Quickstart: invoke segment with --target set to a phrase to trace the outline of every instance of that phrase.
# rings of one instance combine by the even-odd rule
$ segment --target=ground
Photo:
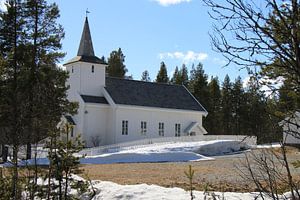
[[[237,154],[234,155],[214,157],[214,160],[204,160],[192,162],[176,162],[154,163],[139,163],[117,164],[82,165],[82,169],[84,169],[86,176],[93,180],[111,181],[120,184],[127,185],[144,183],[149,184],[154,184],[166,187],[180,187],[186,189],[187,187],[187,179],[184,174],[190,164],[195,171],[195,184],[196,190],[204,191],[204,186],[208,184],[210,190],[221,191],[244,192],[255,191],[255,187],[244,180],[238,175],[238,170],[241,166],[241,162],[245,160],[244,154]],[[296,160],[300,160],[300,154],[298,149],[290,148],[288,154],[289,162],[291,163]],[[300,180],[300,171],[291,167],[295,179]],[[254,150],[254,152],[258,152],[260,150]]]

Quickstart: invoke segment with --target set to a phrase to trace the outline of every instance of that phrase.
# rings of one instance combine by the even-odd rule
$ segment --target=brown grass
[[[186,189],[188,188],[188,180],[183,173],[188,169],[188,165],[192,165],[192,167],[195,171],[194,181],[196,190],[204,190],[205,186],[210,190],[225,192],[228,191],[237,192],[247,192],[256,190],[253,184],[245,182],[242,177],[239,176],[236,169],[240,167],[240,164],[244,158],[242,154],[237,156],[219,157],[214,160],[194,162],[163,163],[141,163],[119,164],[82,165],[81,169],[84,169],[85,173],[84,176],[87,176],[93,180],[112,181],[121,184],[139,184],[143,183],[150,184],[154,184],[166,187],[180,187]],[[300,158],[299,149],[289,148],[288,153],[290,163]],[[298,169],[292,169],[292,172],[296,180],[300,180],[299,171]]]

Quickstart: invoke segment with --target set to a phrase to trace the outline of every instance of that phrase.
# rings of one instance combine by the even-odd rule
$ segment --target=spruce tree
[[[185,64],[183,64],[181,68],[179,73],[181,78],[181,84],[187,87],[188,87],[189,81],[188,70]]]
[[[221,121],[223,129],[222,134],[227,135],[233,134],[232,133],[232,117],[233,119],[232,112],[232,106],[233,108],[232,101],[232,84],[228,75],[226,75],[224,79],[224,81],[222,85],[222,89],[221,106],[221,116],[222,120]]]
[[[125,56],[122,51],[120,47],[118,50],[115,50],[110,53],[110,57],[108,59],[108,63],[107,72],[109,76],[114,77],[124,78],[127,71],[125,64],[124,65],[125,60]]]
[[[180,84],[178,83],[179,81],[177,80],[181,79],[179,77],[179,73],[178,66],[176,66],[173,74],[173,77],[172,77],[170,82],[173,84]]]
[[[242,77],[238,76],[233,84],[232,89],[232,95],[231,93],[232,100],[231,98],[232,106],[232,123],[233,125],[232,130],[232,134],[238,135],[242,135],[241,128],[242,130],[243,116],[244,112],[243,111],[245,107],[244,104],[245,106],[244,92],[242,83],[241,78]]]
[[[206,108],[209,114],[208,115],[205,119],[204,121],[204,125],[206,128],[209,134],[220,134],[222,133],[221,126],[221,92],[219,84],[218,77],[212,77],[211,80],[208,85],[209,96],[208,107]]]
[[[187,87],[188,87],[189,79],[188,74],[188,70],[185,64],[184,63],[179,71],[177,66],[176,66],[173,76],[171,80],[171,83],[174,84],[183,85]]]
[[[156,82],[161,83],[167,83],[169,82],[169,78],[167,73],[167,69],[165,63],[163,62],[161,62],[160,67],[160,69],[158,73],[156,78]]]
[[[192,69],[190,73],[190,85],[189,87],[192,93],[199,102],[206,108],[208,104],[209,101],[208,96],[208,76],[205,72],[201,63],[199,63],[196,68],[192,67]]]

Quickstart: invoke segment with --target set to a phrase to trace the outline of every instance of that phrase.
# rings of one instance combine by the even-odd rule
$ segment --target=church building
[[[75,138],[77,134],[81,134],[86,146],[89,147],[112,144],[136,140],[163,137],[174,137],[202,135],[207,133],[202,124],[202,118],[208,114],[205,109],[188,90],[185,86],[159,83],[147,82],[109,77],[106,74],[107,63],[95,56],[88,21],[86,17],[77,56],[63,64],[69,73],[69,78],[67,83],[70,87],[68,91],[68,100],[78,102],[79,106],[78,113],[73,116],[66,116],[65,119],[74,126],[70,136]]]

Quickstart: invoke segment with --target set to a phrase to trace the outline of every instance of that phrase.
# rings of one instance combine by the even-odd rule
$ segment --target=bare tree
[[[269,87],[270,91],[274,94],[278,93],[279,88],[273,85],[279,80],[283,80],[289,83],[289,91],[299,99],[300,97],[300,33],[300,2],[296,0],[262,0],[258,1],[252,0],[226,0],[222,1],[212,0],[203,0],[205,4],[211,8],[210,16],[215,20],[212,33],[210,33],[212,44],[215,50],[220,53],[226,58],[227,62],[226,66],[233,64],[245,69],[255,78],[260,85],[264,85]],[[274,199],[278,199],[278,194],[281,189],[278,184],[279,181],[285,181],[288,185],[294,200],[299,196],[296,185],[293,180],[290,170],[286,152],[286,148],[283,141],[279,155],[269,152],[263,152],[258,155],[253,154],[251,159],[247,155],[245,167],[247,173],[243,172],[242,175],[252,181],[261,193],[261,196],[264,200],[264,195],[268,195]],[[296,107],[291,110],[276,115],[289,124],[295,125],[295,121],[291,120],[293,115],[300,109]],[[296,137],[300,135],[299,129],[291,129],[284,131]],[[271,114],[278,114],[277,109]]]
[[[289,0],[285,1],[277,0],[263,0],[259,1],[247,0],[224,0],[221,4],[214,0],[203,0],[205,4],[209,6],[212,10],[209,14],[216,22],[213,26],[213,31],[210,35],[214,49],[222,54],[228,60],[227,65],[234,64],[246,69],[258,77],[263,76],[275,80],[282,78],[291,82],[293,87],[290,89],[296,91],[299,96],[300,90],[300,34],[299,36],[300,26],[299,22],[300,18],[299,10],[300,8],[298,0]],[[269,85],[271,90],[275,92],[276,88],[271,86],[268,81],[262,81],[262,84]],[[261,69],[259,75],[255,69],[257,66]]]

